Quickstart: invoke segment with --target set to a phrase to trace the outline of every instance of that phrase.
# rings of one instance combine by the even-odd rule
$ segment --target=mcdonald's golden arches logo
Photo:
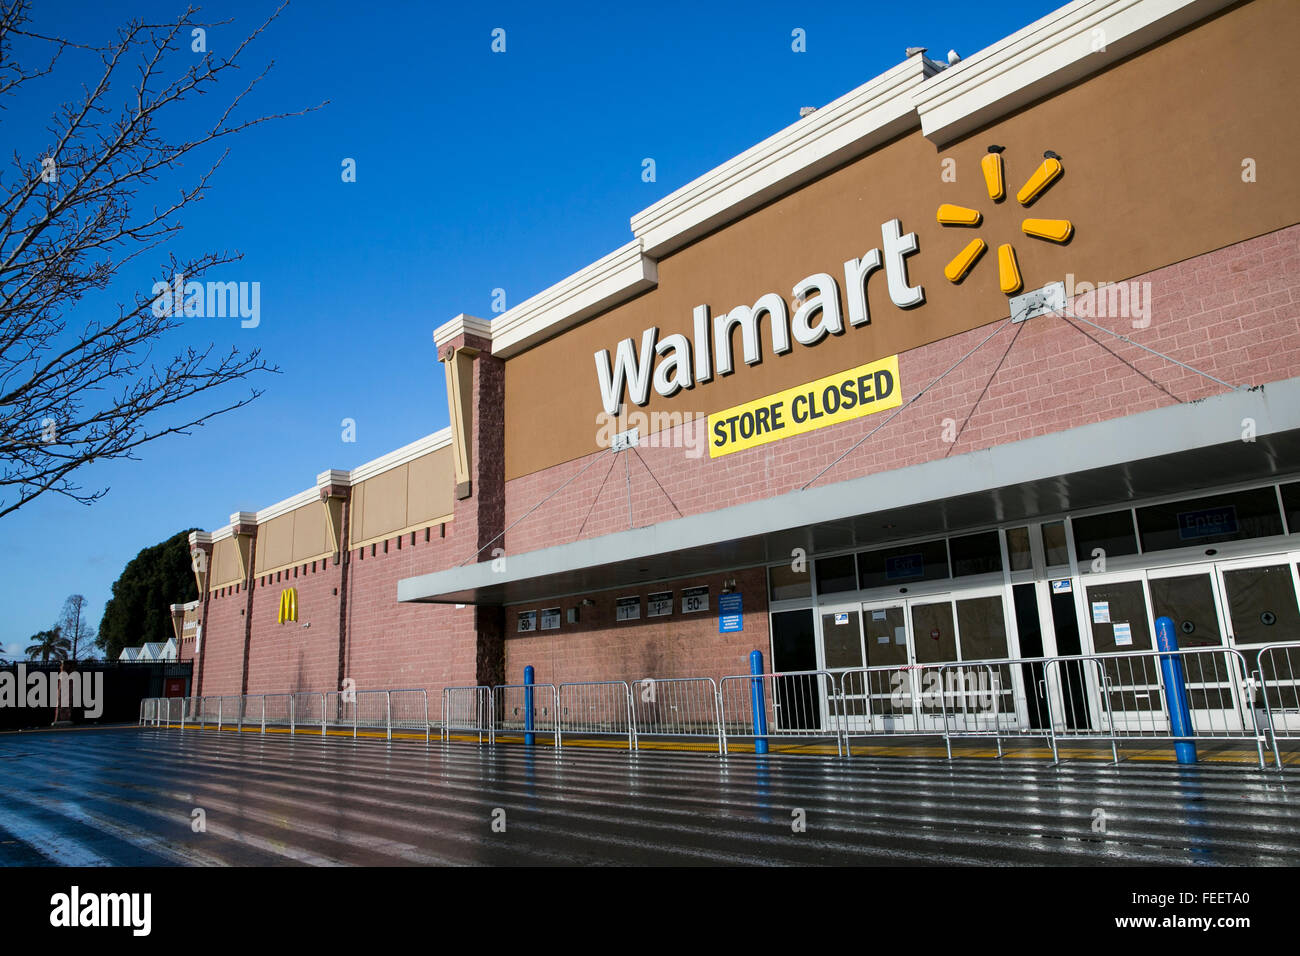
[[[296,588],[290,587],[281,591],[278,618],[278,623],[293,622],[298,622],[297,592]]]

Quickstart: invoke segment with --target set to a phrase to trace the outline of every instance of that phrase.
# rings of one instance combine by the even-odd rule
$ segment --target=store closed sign
[[[715,458],[760,445],[897,407],[902,401],[899,385],[898,356],[894,355],[718,412],[708,417],[710,457]]]

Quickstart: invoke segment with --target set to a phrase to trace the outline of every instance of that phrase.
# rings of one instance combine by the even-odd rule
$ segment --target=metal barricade
[[[753,739],[757,750],[760,742],[772,737],[783,738],[835,739],[838,755],[843,755],[843,738],[838,717],[832,704],[836,692],[834,677],[829,671],[818,670],[750,675],[733,675],[722,678],[719,687],[723,753],[728,753],[728,739]]]
[[[562,734],[577,734],[581,736],[615,736],[627,738],[629,750],[636,750],[636,736],[633,722],[630,690],[626,681],[562,682],[558,688],[559,721]]]
[[[293,695],[294,702],[293,709],[295,727],[307,727],[318,728],[321,735],[326,733],[324,692],[298,692]]]
[[[352,728],[354,737],[356,734],[356,691],[333,691],[325,693],[325,708],[327,725],[339,728]]]
[[[218,707],[218,729],[220,730],[232,725],[238,728],[242,713],[242,697],[238,695],[223,695],[219,698]]]
[[[1260,691],[1258,723],[1261,723],[1272,750],[1275,770],[1283,769],[1278,739],[1300,740],[1300,642],[1284,642],[1261,646],[1256,653],[1256,666],[1252,682]]]
[[[1244,655],[1239,650],[1223,647],[1204,647],[1059,657],[1050,662],[1047,669],[1058,675],[1077,662],[1094,661],[1098,670],[1085,670],[1081,679],[1096,681],[1086,698],[1087,713],[1078,712],[1080,694],[1058,681],[1049,681],[1048,690],[1053,696],[1054,723],[1053,750],[1060,739],[1110,739],[1117,760],[1117,742],[1136,739],[1187,742],[1214,740],[1255,743],[1260,769],[1265,767],[1263,736],[1251,699],[1254,693]],[[1182,673],[1191,733],[1174,735],[1162,661],[1167,656]]]
[[[384,690],[353,691],[355,699],[352,706],[353,724],[353,733],[356,737],[358,728],[372,730],[384,730],[387,737],[391,738],[391,704],[388,692]]]
[[[724,753],[718,687],[714,678],[643,678],[632,683],[630,690],[630,704],[632,716],[633,737],[637,750],[646,738],[695,738],[712,740],[719,754]]]
[[[1119,763],[1118,750],[1111,707],[1115,698],[1105,664],[1096,656],[1079,655],[1067,658],[1042,659],[1042,691],[1047,702],[1046,729],[1055,764],[1060,762],[1058,741],[1063,738],[1110,740],[1113,762]]]
[[[495,685],[491,690],[492,716],[489,738],[494,745],[498,734],[510,734],[551,735],[557,748],[563,745],[558,717],[558,690],[554,684],[547,683]]]
[[[263,696],[262,719],[262,728],[264,732],[267,727],[286,727],[292,731],[295,725],[294,712],[294,694],[268,694]]]
[[[427,744],[430,736],[429,712],[427,694],[424,689],[401,689],[389,691],[388,711],[389,715],[388,728],[388,736],[391,740],[392,728],[408,730],[420,730],[424,732]]]
[[[477,734],[480,745],[486,736],[490,736],[492,721],[492,689],[484,685],[445,687],[442,692],[441,720],[442,740],[450,741],[452,732]]]

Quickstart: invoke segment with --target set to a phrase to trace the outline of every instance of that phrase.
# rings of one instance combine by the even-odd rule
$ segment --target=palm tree
[[[48,662],[51,658],[62,661],[67,659],[71,650],[71,645],[68,639],[62,636],[62,628],[56,625],[53,629],[39,632],[30,639],[32,643],[27,647],[25,652],[29,659],[35,660],[39,658],[43,662]]]

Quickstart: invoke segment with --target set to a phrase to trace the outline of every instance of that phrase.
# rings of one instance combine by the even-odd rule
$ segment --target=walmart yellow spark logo
[[[1059,155],[1049,150],[1044,153],[1044,160],[1015,196],[1022,206],[1028,206],[1051,186],[1064,172]],[[1003,147],[994,145],[980,161],[989,197],[999,203],[1005,196],[1005,181],[1002,155]],[[1025,218],[1021,226],[1025,234],[1057,243],[1067,242],[1073,234],[1073,225],[1069,220]],[[967,275],[988,247],[982,238],[974,238],[944,267],[944,274],[952,283],[958,283]],[[1011,243],[1003,243],[998,248],[1000,291],[1009,296],[1021,290],[1023,283],[1014,248]],[[981,224],[983,216],[978,210],[945,203],[938,208],[937,219],[942,226],[973,227]]]

